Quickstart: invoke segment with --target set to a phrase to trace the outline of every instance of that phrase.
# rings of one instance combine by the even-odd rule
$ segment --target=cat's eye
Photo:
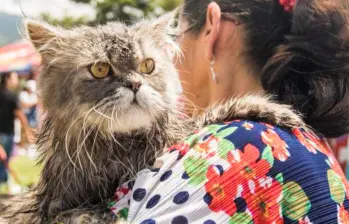
[[[155,64],[154,60],[153,60],[149,58],[147,59],[145,59],[140,65],[140,72],[144,73],[145,74],[149,74],[153,72],[155,68]]]
[[[91,64],[90,70],[91,74],[96,78],[100,78],[98,79],[105,78],[109,73],[110,69],[110,65],[108,63],[98,62],[92,65]]]

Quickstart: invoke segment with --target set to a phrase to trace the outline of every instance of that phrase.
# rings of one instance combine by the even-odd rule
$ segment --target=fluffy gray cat
[[[38,81],[40,94],[46,114],[44,124],[39,134],[37,145],[40,151],[43,169],[39,183],[33,192],[0,205],[2,212],[0,219],[4,223],[51,223],[60,221],[66,223],[111,223],[115,221],[106,211],[108,201],[121,183],[135,177],[136,173],[143,169],[152,167],[156,157],[162,153],[165,148],[179,141],[195,130],[209,124],[236,119],[247,119],[267,122],[289,128],[305,126],[300,118],[289,107],[271,102],[267,98],[252,96],[228,100],[223,104],[210,108],[201,116],[194,119],[180,119],[177,104],[180,82],[172,60],[178,48],[167,33],[169,15],[153,21],[143,21],[131,26],[115,22],[95,27],[82,27],[66,30],[36,22],[27,22],[27,28],[29,37],[43,59],[42,72]]]

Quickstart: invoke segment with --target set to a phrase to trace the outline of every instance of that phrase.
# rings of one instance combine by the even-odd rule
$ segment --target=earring
[[[214,80],[217,84],[218,83],[216,75],[214,69],[215,60],[215,56],[213,56],[213,58],[210,63],[210,68],[212,76],[213,82]]]

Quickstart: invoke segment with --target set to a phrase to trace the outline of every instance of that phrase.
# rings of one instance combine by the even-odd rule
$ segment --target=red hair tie
[[[294,8],[296,1],[297,0],[279,0],[280,5],[283,7],[286,12],[292,12]]]

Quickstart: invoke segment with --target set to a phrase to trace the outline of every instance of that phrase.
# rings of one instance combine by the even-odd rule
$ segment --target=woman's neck
[[[215,72],[217,77],[217,82],[211,79],[209,84],[210,92],[209,105],[224,101],[232,97],[237,96],[243,96],[249,94],[264,91],[260,82],[256,77],[259,77],[254,72],[252,68],[249,68],[242,63],[234,63],[236,66],[232,66],[230,62],[235,60],[227,58],[227,60],[222,62],[222,66],[221,66],[217,65],[215,68]],[[223,66],[224,65],[229,65],[227,66]]]

